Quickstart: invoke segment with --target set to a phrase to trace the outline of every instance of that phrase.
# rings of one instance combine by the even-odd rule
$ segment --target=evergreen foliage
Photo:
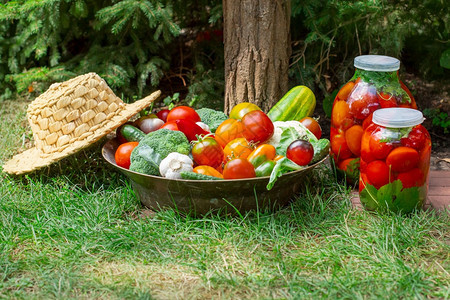
[[[196,28],[189,29],[194,32],[200,28],[208,26],[208,21],[211,16],[206,10],[212,1],[196,1],[183,7],[183,1],[143,0],[106,1],[80,0],[19,0],[17,1],[2,1],[0,6],[0,92],[4,98],[10,96],[12,91],[22,92],[31,91],[42,92],[51,82],[65,80],[77,75],[89,72],[96,72],[108,82],[118,94],[122,93],[127,98],[137,95],[139,97],[157,87],[165,74],[171,66],[177,43],[183,32],[180,28],[186,28],[196,22]],[[191,15],[188,8],[203,13]]]
[[[166,97],[179,92],[182,98],[197,107],[221,108],[223,104],[224,82],[222,34],[221,30],[222,4],[221,0],[198,0],[194,1],[166,0],[24,0],[10,1],[0,0],[0,99],[10,98],[14,92],[20,93],[34,91],[34,95],[43,92],[50,83],[67,79],[88,72],[96,72],[105,79],[118,95],[123,96],[124,100],[139,97],[157,88],[162,89]],[[449,70],[444,68],[450,47],[450,37],[449,6],[440,0],[360,1],[341,1],[291,0],[292,11],[291,28],[293,52],[290,71],[291,85],[304,84],[327,96],[349,78],[353,72],[353,57],[362,54],[383,54],[399,57],[404,64],[431,78],[448,75]]]
[[[291,26],[293,45],[292,62],[290,72],[296,82],[302,82],[309,86],[318,86],[326,95],[337,87],[331,81],[341,84],[346,82],[354,71],[353,58],[358,55],[369,54],[375,54],[388,55],[400,58],[403,63],[402,69],[407,64],[411,66],[418,66],[418,71],[427,76],[441,76],[447,71],[439,65],[440,56],[450,47],[450,38],[449,7],[444,1],[436,0],[419,1],[415,0],[388,1],[384,0],[364,1],[338,1],[292,0],[292,15]]]

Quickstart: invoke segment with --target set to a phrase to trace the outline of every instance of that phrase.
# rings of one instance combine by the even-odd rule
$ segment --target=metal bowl
[[[304,179],[315,167],[324,162],[326,158],[304,169],[287,173],[280,177],[269,192],[266,187],[269,181],[269,177],[263,177],[244,179],[208,181],[202,180],[177,180],[142,174],[117,166],[114,155],[119,144],[116,139],[111,139],[102,147],[102,154],[105,160],[127,176],[130,180],[132,187],[140,201],[147,207],[154,210],[160,210],[166,208],[173,208],[182,213],[203,215],[211,211],[217,211],[234,214],[256,209],[264,210],[268,209],[274,210],[287,204],[293,195],[299,192],[304,185]]]

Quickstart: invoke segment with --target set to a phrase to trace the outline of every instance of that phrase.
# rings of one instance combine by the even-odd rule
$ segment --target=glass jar
[[[417,109],[415,101],[411,93],[398,76],[400,61],[392,57],[376,55],[365,55],[354,58],[355,74],[338,92],[333,104],[332,110],[330,134],[331,148],[331,155],[340,175],[345,175],[349,183],[357,183],[359,176],[359,159],[361,151],[361,139],[364,130],[371,122],[373,112],[381,108],[400,107]]]
[[[424,121],[421,111],[405,108],[387,108],[375,111],[370,125],[365,129],[362,137],[361,146],[359,189],[360,200],[366,209],[382,211],[389,210],[396,212],[408,213],[417,208],[421,208],[425,202],[427,193],[431,148],[431,142],[429,132],[420,124]]]

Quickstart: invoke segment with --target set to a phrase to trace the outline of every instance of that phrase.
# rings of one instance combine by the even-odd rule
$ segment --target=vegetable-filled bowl
[[[173,208],[182,213],[186,213],[203,215],[211,211],[219,211],[232,214],[257,209],[263,210],[270,209],[276,209],[287,204],[295,194],[300,192],[308,175],[313,169],[324,161],[326,157],[319,161],[300,170],[289,172],[279,177],[271,189],[267,189],[270,176],[244,179],[222,180],[196,180],[172,179],[135,172],[117,165],[115,159],[115,153],[120,143],[115,139],[111,139],[103,146],[102,153],[105,160],[129,178],[133,189],[141,202],[147,207],[154,210],[159,210],[167,208]]]

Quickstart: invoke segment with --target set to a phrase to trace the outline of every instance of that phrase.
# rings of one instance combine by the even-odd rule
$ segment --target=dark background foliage
[[[106,80],[116,93],[126,101],[132,101],[156,89],[161,89],[167,97],[179,92],[181,99],[195,106],[222,107],[224,86],[222,27],[222,6],[219,0],[122,0],[99,1],[87,0],[28,0],[6,1],[2,0],[0,6],[0,99],[11,99],[18,95],[33,98],[45,90],[50,83],[63,80],[88,72],[96,72]],[[353,57],[362,54],[381,54],[399,57],[402,62],[401,72],[413,73],[421,78],[445,82],[449,77],[450,60],[449,23],[449,8],[446,1],[433,0],[421,1],[411,0],[389,1],[384,0],[362,1],[342,1],[292,0],[292,18],[291,23],[292,51],[290,74],[291,86],[302,84],[310,87],[315,91],[320,107],[325,114],[329,112],[334,92],[351,77],[353,70]],[[449,113],[439,109],[438,114],[444,125]]]

